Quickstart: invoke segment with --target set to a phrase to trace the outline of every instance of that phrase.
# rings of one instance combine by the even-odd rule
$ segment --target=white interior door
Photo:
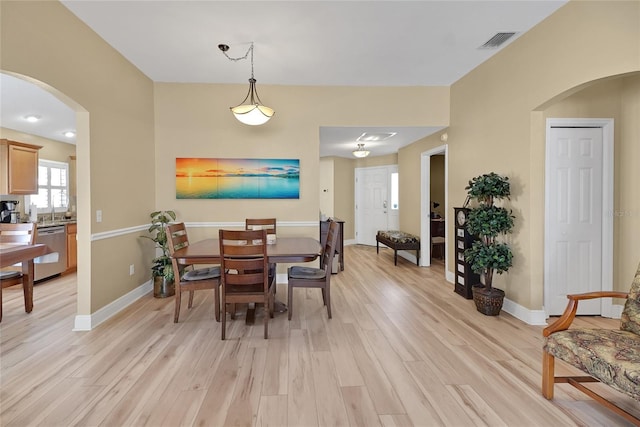
[[[356,201],[356,240],[357,244],[376,245],[375,237],[378,230],[385,230],[389,229],[390,193],[389,189],[390,179],[390,171],[389,167],[372,167],[370,168],[358,168],[355,173],[356,181],[355,185]]]
[[[567,305],[566,294],[598,291],[602,289],[603,205],[603,128],[570,128],[552,127],[548,141],[546,170],[547,188],[546,201],[547,205],[545,271],[545,310],[548,315],[560,315]],[[601,314],[600,299],[580,301],[578,314],[588,315]]]

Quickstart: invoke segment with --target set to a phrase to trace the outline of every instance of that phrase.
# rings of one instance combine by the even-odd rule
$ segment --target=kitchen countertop
[[[37,223],[37,228],[40,229],[54,227],[59,226],[63,226],[67,224],[75,224],[77,220],[73,219],[70,219],[72,220],[64,220],[46,221]]]

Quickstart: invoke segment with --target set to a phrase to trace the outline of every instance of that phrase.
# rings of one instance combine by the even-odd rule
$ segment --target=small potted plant
[[[169,251],[165,226],[177,218],[174,211],[168,210],[166,211],[158,211],[150,213],[151,224],[148,230],[153,236],[142,236],[155,242],[156,248],[161,250],[162,254],[153,259],[151,268],[154,281],[154,296],[160,298],[168,297],[175,294],[174,277],[172,265],[169,255]]]
[[[476,236],[478,240],[474,242],[470,248],[465,250],[465,259],[470,265],[472,270],[484,277],[484,285],[478,284],[472,288],[473,297],[477,310],[486,315],[498,315],[502,307],[505,291],[493,287],[492,282],[495,273],[501,274],[507,271],[512,265],[513,254],[510,247],[499,239],[512,231],[514,225],[512,212],[505,208],[496,206],[495,201],[510,198],[510,184],[508,178],[492,172],[471,179],[466,189],[470,200],[475,202],[468,215],[466,228],[470,234]]]

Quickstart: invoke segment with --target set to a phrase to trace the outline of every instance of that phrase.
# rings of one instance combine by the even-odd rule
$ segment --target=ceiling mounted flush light
[[[41,117],[37,115],[28,115],[24,117],[26,121],[31,122],[29,123],[34,123],[39,121]]]
[[[228,55],[229,46],[224,44],[217,45],[218,47],[229,60],[236,61],[246,59],[249,54],[251,54],[251,76],[249,80],[250,86],[246,97],[240,104],[230,109],[237,120],[248,125],[261,125],[267,122],[275,113],[273,109],[262,104],[257,92],[256,85],[256,80],[254,77],[253,53],[254,49],[253,41],[246,53],[243,57],[233,58]]]
[[[64,136],[68,138],[72,138],[76,135],[74,131],[67,131],[63,133]]]
[[[370,151],[364,149],[364,144],[358,144],[358,148],[351,153],[356,157],[361,158],[367,157],[370,153]]]
[[[373,133],[369,132],[365,132],[359,136],[356,141],[373,142],[384,141],[396,135],[398,132],[381,132]]]

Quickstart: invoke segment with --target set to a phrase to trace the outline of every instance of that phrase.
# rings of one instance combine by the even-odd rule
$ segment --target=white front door
[[[547,188],[546,201],[547,205],[545,271],[545,309],[547,315],[560,315],[567,305],[567,294],[597,291],[602,290],[603,221],[603,128],[574,128],[552,127],[548,141],[546,170]],[[578,314],[589,315],[601,314],[601,300],[582,300],[579,305]]]
[[[392,228],[397,228],[397,224],[389,223],[390,212],[391,208],[390,203],[390,175],[392,170],[397,170],[397,166],[382,167],[357,168],[355,172],[356,220],[356,243],[368,245],[376,245],[376,234],[378,230],[386,230]],[[398,218],[396,213],[392,218]]]

